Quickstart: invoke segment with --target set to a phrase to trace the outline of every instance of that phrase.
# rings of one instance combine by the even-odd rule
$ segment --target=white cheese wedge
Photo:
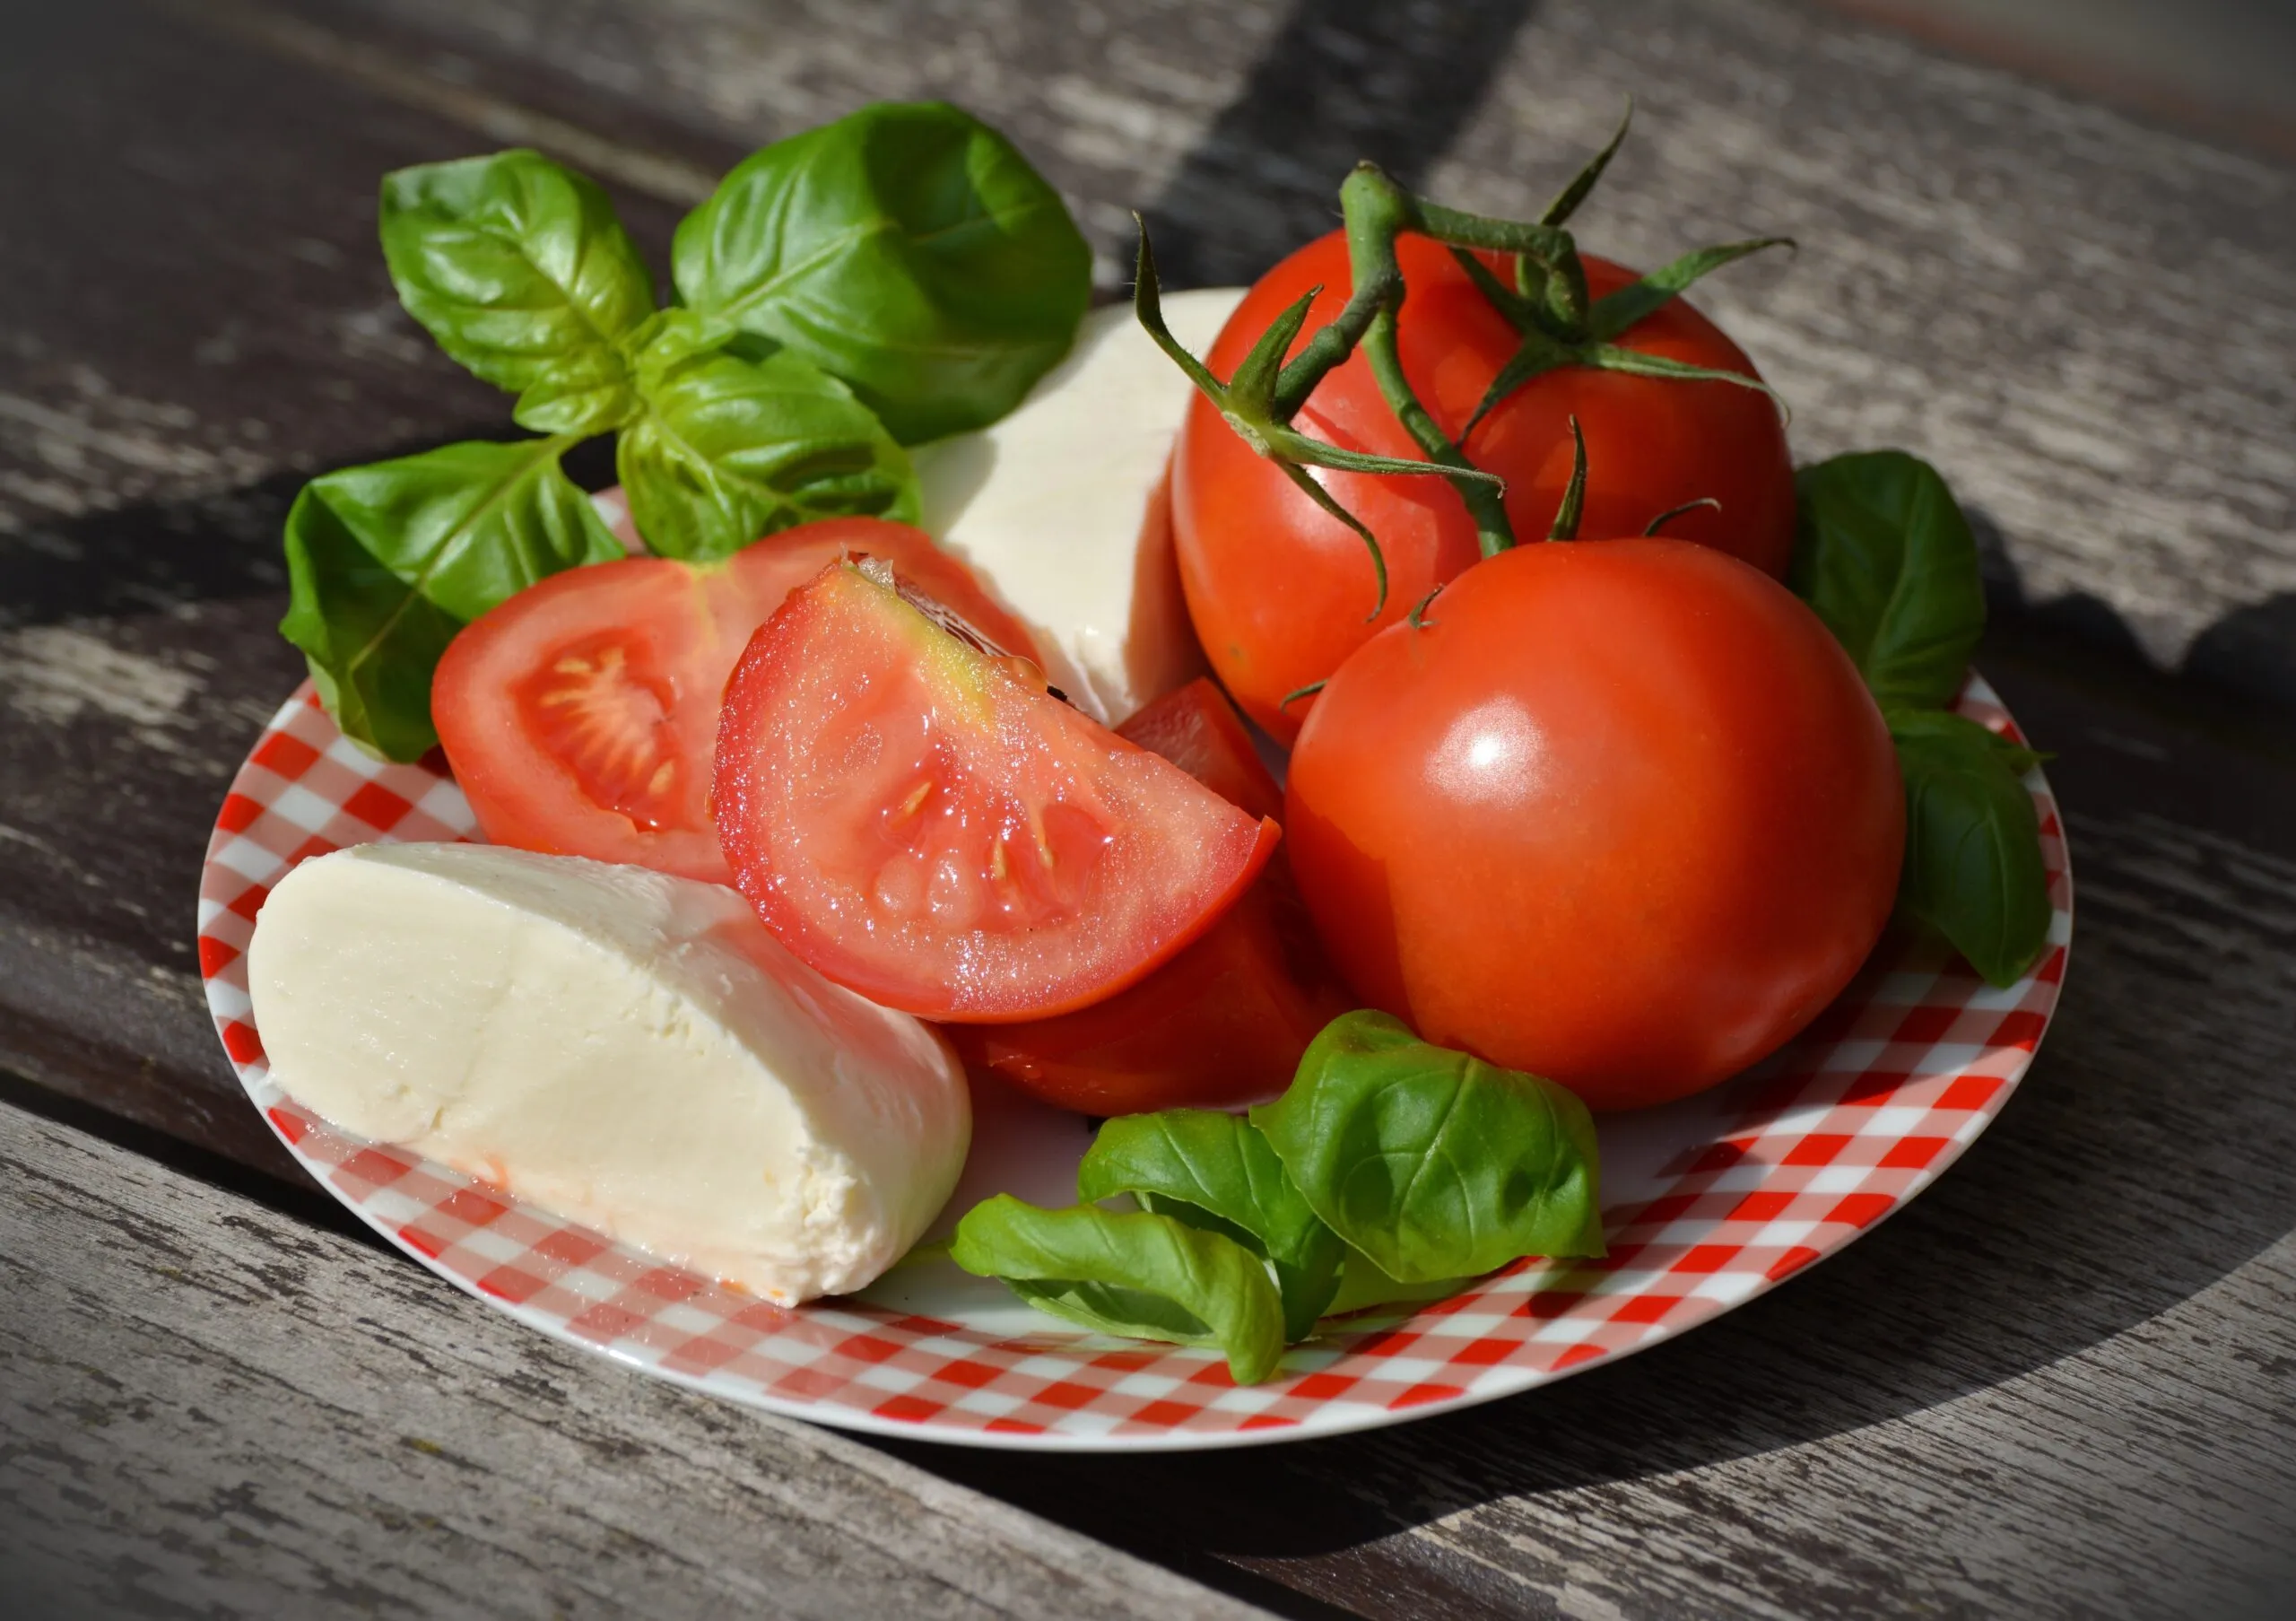
[[[470,844],[361,846],[303,862],[275,887],[260,913],[248,957],[254,1015],[276,1083],[299,1102],[352,1134],[410,1147],[560,1215],[782,1303],[861,1288],[897,1259],[930,1224],[953,1188],[969,1150],[971,1110],[960,1063],[930,1026],[834,986],[781,949],[735,891],[633,867]]]
[[[1008,415],[986,430],[922,446],[913,453],[922,492],[924,527],[962,560],[1035,634],[1047,658],[1047,675],[1082,709],[1111,726],[1205,669],[1188,620],[1171,547],[1165,481],[1170,453],[1194,388],[1140,327],[1128,303],[1088,313],[1070,354]],[[1245,292],[1232,287],[1169,293],[1162,307],[1174,336],[1195,353],[1206,352]]]

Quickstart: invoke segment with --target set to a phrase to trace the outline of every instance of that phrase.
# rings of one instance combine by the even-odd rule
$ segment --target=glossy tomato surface
[[[452,769],[490,841],[523,849],[639,865],[697,879],[731,883],[709,815],[709,789],[720,697],[741,649],[791,590],[846,553],[884,558],[902,578],[965,617],[1009,650],[1034,657],[1027,631],[989,598],[965,568],[915,527],[865,518],[819,521],[775,534],[718,562],[633,557],[547,577],[474,621],[453,640],[433,678],[432,712]]]
[[[1327,490],[1380,540],[1391,579],[1386,607],[1372,623],[1377,580],[1363,543],[1249,449],[1205,398],[1193,399],[1174,453],[1173,534],[1190,614],[1213,668],[1253,719],[1287,742],[1314,700],[1281,707],[1285,695],[1329,676],[1349,652],[1480,557],[1473,523],[1457,494],[1439,477],[1318,472]],[[1761,391],[1724,382],[1658,379],[1576,366],[1549,371],[1518,388],[1465,441],[1470,458],[1507,480],[1507,510],[1519,542],[1547,534],[1572,466],[1569,417],[1580,419],[1590,464],[1581,534],[1635,535],[1662,511],[1709,496],[1722,504],[1674,519],[1666,534],[1726,550],[1782,577],[1791,551],[1794,510],[1791,462],[1778,407]],[[1408,293],[1398,323],[1400,354],[1415,391],[1455,440],[1518,339],[1441,245],[1409,236],[1396,245]],[[1294,351],[1344,304],[1351,287],[1344,239],[1336,231],[1291,255],[1252,288],[1206,358],[1214,374],[1228,377],[1275,315],[1314,285],[1323,287]],[[1421,454],[1387,408],[1361,351],[1325,379],[1294,422],[1303,431],[1348,449],[1418,459]],[[1679,297],[1627,331],[1622,345],[1706,367],[1757,376],[1743,351]],[[1590,291],[1598,297],[1635,279],[1631,270],[1586,256]]]
[[[716,825],[738,885],[782,943],[828,977],[884,1005],[940,1020],[1022,1019],[1064,1013],[1110,996],[1140,980],[1200,936],[1253,882],[1275,846],[1279,827],[1235,807],[1164,760],[1119,737],[1050,694],[1034,668],[982,653],[939,628],[887,584],[856,567],[834,564],[792,595],[751,641],[726,689],[714,774]]]
[[[1234,1107],[1273,1097],[1291,1083],[1302,1051],[1326,1024],[1354,1005],[1324,956],[1280,847],[1255,883],[1202,937],[1132,988],[1074,1013],[1024,1023],[952,1026],[950,1033],[969,1066],[996,1071],[1045,1101],[1095,1115],[1110,1116],[1177,1107]],[[1118,728],[1119,734],[1169,760],[1248,814],[1264,817],[1279,812],[1283,796],[1227,700],[1210,681],[1200,677],[1137,712]]]
[[[1367,1001],[1407,1019],[1425,1038],[1567,1084],[1596,1109],[1632,1108],[1683,1095],[1741,1070],[1787,1041],[1841,989],[1870,950],[1892,911],[1904,836],[1904,808],[1892,740],[1853,666],[1816,616],[1781,586],[1739,561],[1683,541],[1639,538],[1523,546],[1473,567],[1435,598],[1422,624],[1386,630],[1341,667],[1305,725],[1290,765],[1286,848],[1322,937],[1345,977]]]

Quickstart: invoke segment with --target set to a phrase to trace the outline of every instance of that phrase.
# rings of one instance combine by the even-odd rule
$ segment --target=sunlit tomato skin
[[[1751,566],[1683,541],[1639,538],[1523,546],[1474,566],[1435,597],[1422,625],[1388,628],[1343,664],[1302,728],[1287,781],[1287,850],[1320,933],[1344,975],[1367,1001],[1407,1019],[1428,1040],[1561,1081],[1597,1109],[1635,1108],[1686,1095],[1745,1068],[1790,1038],[1840,990],[1871,949],[1892,910],[1904,836],[1904,806],[1890,735],[1849,660],[1808,607]]]
[[[1457,493],[1439,477],[1319,472],[1315,476],[1380,540],[1390,576],[1387,606],[1373,621],[1377,579],[1364,544],[1253,452],[1201,396],[1192,402],[1175,450],[1172,489],[1176,549],[1191,617],[1214,670],[1248,714],[1282,741],[1290,741],[1313,699],[1283,706],[1284,696],[1329,676],[1349,652],[1480,557],[1474,525]],[[1542,374],[1514,392],[1465,442],[1473,461],[1507,480],[1506,509],[1519,541],[1546,535],[1572,466],[1569,417],[1580,419],[1590,467],[1581,533],[1634,536],[1662,511],[1709,496],[1722,503],[1672,520],[1666,534],[1728,551],[1781,578],[1791,551],[1794,510],[1791,461],[1778,407],[1761,391],[1725,382],[1658,379],[1573,365]],[[1454,440],[1519,340],[1440,244],[1407,236],[1396,247],[1408,293],[1398,321],[1400,354],[1413,388]],[[1226,378],[1275,316],[1312,286],[1323,286],[1296,348],[1342,307],[1352,286],[1344,237],[1336,231],[1293,253],[1254,285],[1207,357],[1213,373]],[[1360,350],[1323,380],[1294,422],[1309,434],[1352,449],[1418,459],[1422,455],[1392,415]],[[1755,378],[1753,364],[1718,327],[1678,297],[1618,339],[1625,347]],[[1601,258],[1582,257],[1594,297],[1634,280],[1634,273]]]
[[[489,841],[517,848],[639,865],[709,882],[731,883],[709,815],[709,786],[721,693],[741,649],[791,590],[845,553],[875,556],[1013,653],[1035,657],[1027,631],[992,600],[961,563],[913,527],[869,519],[831,519],[778,532],[720,562],[694,564],[653,557],[621,560],[553,575],[506,600],[455,637],[433,677],[432,710],[451,767]]]
[[[1032,666],[981,652],[943,630],[873,571],[835,563],[789,597],[751,640],[726,688],[716,753],[713,816],[736,885],[781,944],[827,977],[883,1005],[941,1021],[1021,1020],[1072,1012],[1135,984],[1199,937],[1253,884],[1281,837],[1278,824],[1241,812],[1162,759],[1126,741],[1051,694]]]
[[[1076,1012],[1027,1023],[950,1026],[950,1033],[969,1067],[995,1071],[1048,1102],[1103,1117],[1177,1107],[1232,1108],[1273,1097],[1291,1083],[1303,1050],[1323,1025],[1354,1006],[1320,949],[1280,847],[1251,888],[1197,941],[1131,989]],[[1118,733],[1170,761],[1249,815],[1272,816],[1281,810],[1282,794],[1227,701],[1209,681],[1199,677],[1129,718]]]

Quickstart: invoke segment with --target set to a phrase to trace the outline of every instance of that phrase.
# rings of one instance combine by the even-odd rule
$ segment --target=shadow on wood
[[[1378,161],[1408,187],[1418,187],[1480,106],[1516,35],[1535,11],[1535,0],[1457,0],[1440,5],[1399,6],[1376,0],[1298,0],[1281,30],[1262,51],[1247,83],[1189,153],[1146,214],[1168,280],[1178,288],[1249,281],[1297,246],[1338,226],[1335,187],[1357,161]]]
[[[2070,815],[2079,924],[2061,1014],[2045,1051],[1994,1129],[1930,1192],[1844,1255],[1694,1335],[1556,1387],[1396,1430],[1226,1457],[1214,1470],[1178,1459],[1013,1459],[902,1447],[943,1472],[1059,1513],[1098,1536],[1176,1560],[1193,1549],[1258,1568],[1344,1549],[1376,1562],[1379,1539],[1501,1498],[1558,1497],[1694,1470],[1896,1421],[2080,1355],[2215,1287],[2296,1227],[2296,1120],[2281,1102],[2296,1049],[2286,1018],[2296,972],[2296,756],[2202,739],[2084,691],[2100,658],[2066,639],[2022,639],[1988,648],[1984,665],[2041,745],[2057,751],[2051,775]],[[2226,1352],[2205,1377],[2265,1377]],[[2147,1467],[2132,1442],[2131,1476]]]

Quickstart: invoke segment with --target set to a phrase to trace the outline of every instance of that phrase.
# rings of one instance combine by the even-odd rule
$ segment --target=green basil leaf
[[[1852,657],[1882,707],[1944,707],[1957,695],[1984,624],[1985,603],[1977,548],[1970,526],[1944,480],[1929,464],[1900,450],[1841,455],[1796,471],[1797,536],[1788,583],[1822,617]]]
[[[1306,1338],[1337,1289],[1344,1246],[1335,1233],[1314,1214],[1263,1137],[1244,1120],[1213,1111],[1177,1109],[1113,1119],[1103,1124],[1078,1169],[1078,1198],[1088,1204],[1130,1193],[1144,1208],[1231,1238],[1266,1259],[1274,1268],[1283,1304],[1286,1340]]]
[[[1256,1383],[1273,1373],[1283,1352],[1283,1312],[1264,1263],[1240,1244],[1166,1216],[1149,1213],[1111,1213],[1089,1205],[1049,1211],[1000,1194],[975,1207],[959,1222],[950,1256],[965,1271],[1002,1279],[1033,1307],[1097,1331],[1223,1349],[1237,1383]]]
[[[1058,195],[1003,136],[957,109],[937,103],[881,103],[765,148],[741,163],[676,231],[672,258],[682,302],[780,343],[849,384],[901,443],[911,444],[986,425],[1006,414],[1067,350],[1090,300],[1090,251]]]
[[[1361,1251],[1350,1250],[1345,1252],[1338,1289],[1325,1308],[1325,1317],[1334,1317],[1383,1305],[1405,1303],[1415,1304],[1450,1298],[1476,1281],[1473,1277],[1451,1277],[1407,1284],[1389,1277]]]
[[[519,424],[539,431],[587,433],[613,428],[635,408],[636,397],[618,342],[653,312],[655,298],[650,273],[597,185],[531,151],[515,150],[484,157],[407,168],[386,176],[381,193],[380,233],[386,259],[404,305],[449,354],[489,383],[520,395],[515,414]]]
[[[430,710],[430,675],[451,637],[468,621],[548,574],[624,554],[588,500],[561,469],[561,440],[453,444],[416,456],[329,473],[308,483],[290,510],[284,537],[291,599],[281,632],[305,653],[320,697],[346,735],[395,761],[414,760],[437,742]]]
[[[1933,710],[1897,710],[1889,714],[1909,805],[1907,842],[1900,893],[1901,910],[1940,931],[1989,982],[2011,985],[2030,970],[2046,948],[2052,915],[2033,800],[2020,779],[2038,757],[1960,715]]]
[[[1598,1204],[1597,1150],[1590,1116],[1578,1097],[1552,1082],[1422,1041],[1390,1015],[1361,1010],[1334,1019],[1309,1044],[1291,1089],[1250,1114],[1318,1216],[1391,1277],[1406,1283],[1477,1276],[1526,1255],[1590,1256],[1605,1251]]]
[[[914,523],[918,510],[917,484],[907,455],[848,388],[797,354],[742,336],[725,346],[710,346],[717,331],[705,318],[674,309],[638,354],[637,376],[644,409],[619,433],[618,470],[636,526],[655,553],[691,560],[724,557],[775,531],[818,519],[863,515]]]

